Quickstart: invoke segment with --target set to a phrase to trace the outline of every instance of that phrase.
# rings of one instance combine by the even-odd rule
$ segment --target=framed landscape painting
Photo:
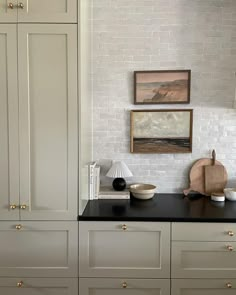
[[[134,104],[186,104],[190,102],[190,92],[191,74],[191,70],[165,70],[161,71],[134,71]]]
[[[193,111],[192,109],[172,110],[135,110],[131,111],[131,153],[192,153],[192,133]]]

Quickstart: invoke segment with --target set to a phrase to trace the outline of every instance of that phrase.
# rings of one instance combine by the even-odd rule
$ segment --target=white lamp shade
[[[111,167],[106,175],[107,177],[116,178],[120,178],[129,177],[133,176],[132,172],[129,169],[126,164],[122,161],[114,161]]]

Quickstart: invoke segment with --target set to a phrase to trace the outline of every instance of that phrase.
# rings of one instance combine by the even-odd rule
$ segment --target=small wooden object
[[[222,165],[217,165],[216,162],[216,154],[214,149],[212,152],[212,165],[209,165],[205,166],[205,189],[206,193],[210,195],[213,193],[221,193],[225,187],[226,185],[226,183],[224,175],[224,166]]]

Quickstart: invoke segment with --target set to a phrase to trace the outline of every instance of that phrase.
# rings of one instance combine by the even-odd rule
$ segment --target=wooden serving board
[[[185,195],[189,195],[190,191],[194,191],[204,195],[208,195],[209,196],[210,194],[206,192],[205,187],[205,166],[212,165],[212,159],[208,158],[203,158],[198,160],[193,164],[193,165],[190,171],[189,177],[190,179],[190,188],[186,189],[183,191]],[[223,166],[224,171],[223,172],[224,182],[227,183],[227,172],[225,168],[219,161],[215,161],[215,165],[218,165]]]

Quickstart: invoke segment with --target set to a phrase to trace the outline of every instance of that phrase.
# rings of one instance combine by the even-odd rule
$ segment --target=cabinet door
[[[101,279],[85,278],[79,280],[79,294],[84,295],[91,295],[89,294],[98,295],[112,295],[110,294],[119,295],[170,295],[170,281],[166,279],[167,280],[161,279],[139,279],[141,280],[133,279]]]
[[[234,295],[236,292],[236,280],[226,280],[220,279],[222,280],[210,279],[177,279],[171,281],[171,294],[174,295]]]
[[[17,11],[18,13],[17,4],[17,0],[0,0],[0,23],[4,23],[17,22]]]
[[[171,269],[173,278],[236,278],[236,263],[235,265],[236,257],[236,242],[172,242],[172,265]]]
[[[58,22],[63,23],[77,23],[77,0],[18,0],[19,5],[18,12],[18,22],[39,22],[54,23]]]
[[[80,277],[121,277],[146,278],[166,278],[170,277],[170,223],[154,223],[128,222],[124,224],[117,222],[80,222],[80,247],[79,251],[80,263]]]
[[[78,176],[77,169],[78,164],[77,95],[77,25],[69,25],[19,24],[18,48],[19,72],[19,103],[20,163],[20,205],[26,205],[26,209],[21,210],[21,220],[77,220],[77,200],[78,196],[77,189]]]
[[[77,260],[78,254],[78,222],[45,222],[22,222],[20,225],[15,222],[11,222],[1,221],[0,226],[0,276],[11,277],[17,277],[21,278],[28,277],[78,277],[78,264]]]
[[[0,27],[0,67],[1,71],[0,78],[0,92],[1,90],[0,99],[0,220],[19,220],[19,208],[11,209],[11,205],[19,206],[19,173],[18,140],[18,105],[17,82],[17,42],[16,25],[12,24],[5,25],[3,23]]]
[[[0,294],[9,295],[78,295],[78,279],[50,278],[26,278],[22,279],[18,278],[0,278]]]

